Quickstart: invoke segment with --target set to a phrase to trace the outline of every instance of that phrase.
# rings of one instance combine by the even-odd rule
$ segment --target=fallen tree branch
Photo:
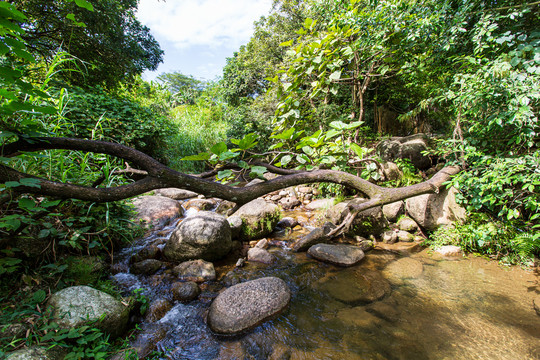
[[[189,190],[211,197],[216,197],[234,202],[241,205],[268,193],[292,186],[310,183],[323,182],[337,183],[358,191],[370,200],[356,205],[354,210],[362,211],[369,208],[427,193],[437,192],[439,187],[453,175],[459,171],[458,167],[447,167],[438,172],[432,179],[419,184],[401,188],[383,188],[354,175],[340,171],[326,170],[302,171],[282,169],[268,164],[266,166],[269,171],[286,174],[271,180],[253,185],[248,188],[237,188],[179,172],[167,167],[151,157],[141,152],[123,145],[108,142],[68,138],[52,138],[40,138],[22,139],[6,145],[2,155],[9,158],[27,152],[56,149],[73,150],[106,154],[118,157],[130,163],[136,169],[146,171],[147,176],[128,185],[106,188],[96,188],[53,181],[23,173],[4,165],[0,165],[0,182],[19,181],[24,178],[40,179],[40,188],[22,185],[17,187],[17,192],[53,196],[64,199],[69,198],[98,202],[107,202],[125,199],[159,188],[174,187]]]

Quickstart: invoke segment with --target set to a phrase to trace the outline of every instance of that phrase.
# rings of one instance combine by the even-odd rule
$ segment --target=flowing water
[[[234,269],[235,256],[216,264],[218,281],[203,284],[200,299],[187,304],[177,303],[159,321],[142,323],[140,332],[132,344],[142,355],[154,350],[161,351],[157,358],[172,359],[377,359],[502,359],[515,360],[540,359],[540,319],[531,302],[540,295],[540,281],[535,273],[518,268],[505,268],[492,261],[474,257],[453,260],[438,258],[429,251],[414,244],[399,244],[374,248],[356,267],[340,268],[319,262],[302,253],[293,253],[287,247],[299,232],[275,234],[270,250],[279,260],[273,265],[246,264],[243,268]],[[287,310],[277,318],[262,325],[244,335],[233,338],[222,338],[211,333],[205,323],[206,312],[212,300],[231,279],[248,280],[265,276],[276,276],[286,281],[292,292],[291,302]],[[126,269],[129,256],[149,244],[163,244],[174,228],[174,224],[151,235],[118,254],[120,272],[113,277],[128,292],[140,287],[151,300],[162,298],[172,300],[169,289],[174,279],[169,270],[149,277],[129,274]]]

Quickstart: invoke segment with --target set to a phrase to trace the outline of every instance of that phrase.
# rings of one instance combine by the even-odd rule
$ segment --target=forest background
[[[540,99],[540,3],[517,1],[444,1],[276,0],[269,15],[256,22],[253,38],[227,61],[221,80],[206,82],[180,72],[162,74],[156,82],[145,82],[140,76],[143,71],[156,69],[164,54],[150,32],[135,19],[137,0],[61,0],[47,3],[36,0],[0,1],[0,125],[2,146],[33,136],[72,137],[117,142],[142,151],[178,171],[196,173],[234,161],[254,177],[261,176],[265,169],[247,165],[247,157],[258,157],[281,167],[304,169],[328,168],[351,172],[384,186],[406,185],[421,181],[423,174],[404,161],[398,163],[405,175],[400,181],[382,182],[372,161],[357,169],[348,160],[374,159],[373,144],[387,136],[427,132],[436,140],[431,156],[464,169],[450,181],[460,192],[459,200],[470,213],[466,222],[430,235],[429,243],[456,244],[471,252],[483,254],[507,263],[531,265],[540,253],[539,211],[540,193],[539,111]],[[4,299],[20,299],[20,306],[2,316],[19,316],[23,311],[34,312],[49,285],[60,287],[80,281],[81,269],[73,269],[69,259],[56,254],[109,256],[124,243],[141,234],[131,220],[128,202],[97,203],[32,196],[17,190],[40,185],[31,179],[1,183],[0,275],[32,290],[24,293],[9,284],[2,284]],[[31,174],[65,182],[105,187],[132,182],[122,162],[106,155],[64,150],[51,150],[0,158],[1,164]],[[334,184],[320,184],[323,195],[347,196],[347,190]],[[108,345],[99,345],[97,333],[92,347],[85,344],[85,351],[106,352]],[[235,177],[234,171],[224,169],[216,175],[216,180],[228,181]],[[44,341],[44,330],[38,326],[26,341]],[[112,292],[110,282],[102,281],[100,286]],[[89,333],[79,333],[78,339],[89,340]]]

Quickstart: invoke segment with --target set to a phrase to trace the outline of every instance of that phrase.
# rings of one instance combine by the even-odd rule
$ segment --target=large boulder
[[[393,161],[398,158],[403,159],[409,159],[416,168],[423,170],[430,168],[432,165],[431,159],[427,156],[421,153],[429,148],[429,138],[424,134],[416,134],[405,137],[394,137],[381,141],[377,146],[376,150],[379,157],[385,161]]]
[[[430,231],[434,231],[440,226],[450,225],[457,221],[463,221],[466,217],[466,210],[456,203],[455,197],[458,191],[453,187],[446,189],[441,189],[438,194],[425,194],[410,198],[406,200],[406,209],[409,216],[413,219],[423,228]]]
[[[165,188],[161,189],[155,190],[155,194],[161,196],[170,198],[176,200],[183,200],[196,197],[198,196],[198,194],[194,192],[187,190],[176,188]]]
[[[69,329],[76,327],[90,324],[115,337],[122,335],[126,328],[128,323],[129,313],[129,308],[120,301],[110,295],[87,286],[73,286],[59,291],[51,296],[48,302],[48,306],[52,307],[55,320],[61,328]]]
[[[216,333],[226,335],[232,335],[241,333],[253,328],[262,323],[276,316],[286,308],[291,298],[291,294],[287,285],[283,280],[273,277],[265,277],[258,279],[249,281],[232,286],[221,293],[215,298],[210,307],[207,319],[208,326]]]
[[[405,204],[403,201],[399,201],[392,203],[384,205],[383,204],[382,210],[384,215],[389,222],[396,222],[400,215],[404,214]]]
[[[368,237],[371,235],[379,236],[388,226],[388,222],[383,213],[381,205],[363,211],[357,214],[349,233],[350,236],[358,235],[364,237]],[[326,212],[326,218],[335,225],[340,224],[350,212],[349,207],[350,205],[359,204],[365,201],[365,199],[358,198],[339,203],[335,205]]]
[[[337,244],[336,245],[330,244],[318,244],[309,248],[308,253],[309,255],[318,260],[340,266],[348,267],[354,265],[364,258],[364,253],[361,248],[353,245]]]
[[[218,214],[211,212],[201,211],[195,215],[187,218],[182,221],[174,231],[163,249],[163,253],[167,259],[175,261],[184,261],[194,259],[203,259],[209,261],[217,260],[227,255],[232,248],[231,231],[229,224],[226,218]]]
[[[279,221],[281,216],[278,206],[262,199],[256,199],[239,208],[233,215],[242,218],[242,225],[239,237],[242,240],[249,240],[261,238],[271,233]]]
[[[183,211],[181,205],[178,201],[162,196],[142,196],[135,199],[133,202],[137,214],[136,217],[139,221],[143,222],[148,225],[155,226],[165,222],[170,219],[181,216]]]

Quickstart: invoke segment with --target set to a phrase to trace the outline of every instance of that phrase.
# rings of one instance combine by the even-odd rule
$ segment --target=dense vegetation
[[[0,3],[0,136],[4,145],[35,134],[109,140],[134,147],[180,171],[199,172],[211,166],[235,161],[252,176],[260,176],[266,169],[246,164],[248,157],[259,157],[285,168],[331,168],[357,173],[372,181],[380,181],[375,163],[368,161],[353,165],[349,160],[375,158],[372,146],[380,137],[425,132],[437,135],[435,154],[442,161],[459,164],[464,170],[452,180],[471,216],[467,222],[431,235],[430,242],[459,244],[467,250],[507,261],[528,264],[540,253],[540,152],[539,148],[540,62],[540,5],[515,0],[497,1],[462,1],[276,0],[269,15],[257,21],[252,39],[229,59],[218,82],[203,82],[179,72],[163,74],[152,84],[139,78],[142,71],[157,68],[163,53],[149,31],[135,19],[136,0],[109,0],[92,3],[85,0],[59,0],[46,7],[42,1],[22,0]],[[86,350],[84,357],[105,358],[113,349],[101,334],[89,328],[72,334],[51,331],[51,323],[39,306],[50,290],[86,281],[114,294],[113,286],[102,278],[89,276],[94,270],[69,259],[79,256],[94,256],[107,262],[120,244],[137,236],[137,225],[129,221],[130,206],[124,202],[102,204],[37,197],[17,193],[17,186],[40,186],[33,180],[0,184],[0,225],[1,325],[22,317],[30,324],[24,336],[0,342],[0,355],[24,344],[44,343],[68,348],[74,359]],[[99,187],[129,183],[133,178],[119,171],[126,166],[110,156],[72,151],[49,151],[25,154],[14,159],[0,158],[1,163],[33,174],[78,184],[94,184]],[[404,184],[421,180],[423,175],[404,162],[399,164],[407,175]],[[232,170],[219,171],[216,179],[226,181],[236,177]],[[345,190],[323,183],[320,188],[335,195]],[[14,283],[29,290],[21,293]]]

